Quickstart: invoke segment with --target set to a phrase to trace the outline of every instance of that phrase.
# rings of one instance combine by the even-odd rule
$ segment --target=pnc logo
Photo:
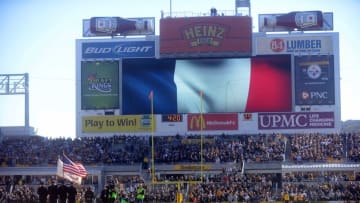
[[[189,128],[193,130],[199,129],[200,130],[205,129],[206,127],[206,125],[205,120],[203,115],[201,115],[195,116],[195,115],[191,117]]]
[[[272,40],[271,39],[270,45],[270,49],[274,52],[281,52],[285,50],[285,43],[282,39],[276,38]]]
[[[308,92],[306,91],[302,91],[301,95],[303,100],[311,99],[320,100],[325,100],[329,98],[328,93],[327,91],[312,91]]]
[[[301,96],[302,99],[305,100],[309,99],[310,97],[310,96],[309,92],[305,91],[302,91]]]
[[[224,39],[227,29],[225,25],[217,24],[211,24],[209,23],[207,24],[203,23],[205,24],[188,25],[183,31],[183,35],[184,39],[189,40],[189,43],[191,47],[197,47],[202,45],[213,46],[211,47],[216,47],[220,46],[220,42]]]

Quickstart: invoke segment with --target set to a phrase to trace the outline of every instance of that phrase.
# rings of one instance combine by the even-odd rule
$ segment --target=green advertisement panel
[[[81,65],[81,109],[114,109],[119,108],[119,61],[83,61]]]

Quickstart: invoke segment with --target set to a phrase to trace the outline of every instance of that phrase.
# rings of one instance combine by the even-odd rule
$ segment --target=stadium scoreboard
[[[160,19],[160,36],[155,35],[127,38],[88,38],[76,40],[76,78],[78,82],[76,88],[76,118],[77,136],[109,136],[126,133],[140,135],[160,135],[196,133],[201,130],[208,134],[239,134],[315,132],[331,133],[340,131],[340,109],[339,33],[334,32],[253,33],[249,17],[235,16],[218,16],[216,17],[199,17],[168,19]],[[234,20],[240,24],[242,29],[232,29]],[[206,34],[194,32],[202,27]],[[171,32],[164,28],[168,26],[172,27]],[[196,25],[197,19],[201,21],[201,25]],[[91,123],[104,125],[85,125]],[[232,38],[234,35],[243,37]]]

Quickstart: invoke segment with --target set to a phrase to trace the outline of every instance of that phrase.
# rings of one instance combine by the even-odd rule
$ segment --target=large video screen
[[[119,61],[83,61],[81,64],[81,108],[85,110],[86,109],[115,109],[119,108]]]
[[[291,98],[292,93],[291,82],[291,59],[290,55],[276,55],[272,56],[260,56],[249,58],[194,59],[183,60],[167,59],[124,59],[122,66],[122,92],[123,114],[144,114],[151,113],[151,108],[153,108],[155,114],[184,113],[217,113],[240,112],[282,112],[291,111],[292,107]],[[153,97],[148,97],[151,90],[153,93]]]

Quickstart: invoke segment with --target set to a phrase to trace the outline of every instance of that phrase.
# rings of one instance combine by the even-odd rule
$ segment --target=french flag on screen
[[[287,111],[291,111],[291,66],[290,57],[286,56],[282,57],[264,56],[260,57],[243,59],[214,59],[198,61],[188,60],[177,61],[175,72],[175,81],[177,88],[177,98],[178,112],[191,113],[195,113],[199,112],[198,93],[200,89],[203,93],[203,112],[264,112]]]
[[[122,67],[122,75],[123,114],[139,114],[150,113],[150,102],[148,98],[149,91],[153,91],[154,114],[181,113],[200,113],[200,107],[203,113],[249,112],[276,112],[291,111],[292,104],[291,65],[291,59],[290,55],[274,55],[270,56],[259,56],[248,58],[194,59],[173,60],[141,59],[124,60]],[[203,96],[200,99],[199,92],[203,92]]]

